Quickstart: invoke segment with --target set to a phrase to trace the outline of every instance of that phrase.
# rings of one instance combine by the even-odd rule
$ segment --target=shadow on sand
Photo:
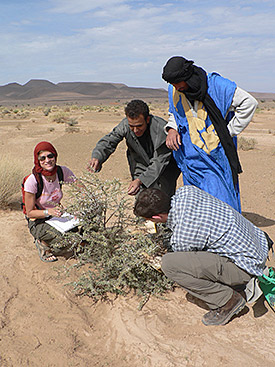
[[[247,212],[242,212],[242,215],[251,222],[258,227],[267,227],[271,226],[275,224],[275,220],[270,219],[255,213]]]

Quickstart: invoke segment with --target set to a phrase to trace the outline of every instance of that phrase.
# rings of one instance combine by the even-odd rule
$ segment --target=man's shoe
[[[223,306],[217,309],[213,310],[210,311],[203,316],[202,321],[206,326],[211,325],[225,325],[232,317],[240,312],[245,306],[246,302],[244,298],[237,292],[233,290],[233,294],[230,300]]]

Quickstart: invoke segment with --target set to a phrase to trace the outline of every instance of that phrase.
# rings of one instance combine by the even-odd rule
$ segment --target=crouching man
[[[128,188],[128,195],[135,195],[144,188],[154,187],[158,188],[167,193],[171,197],[175,192],[177,179],[180,173],[180,171],[173,157],[172,151],[166,145],[166,135],[164,131],[164,126],[166,125],[166,121],[159,117],[150,115],[148,104],[141,100],[133,100],[126,105],[125,112],[126,117],[108,134],[99,140],[92,153],[92,158],[90,164],[91,169],[96,172],[100,171],[102,165],[116,149],[118,144],[124,139],[127,145],[127,157],[132,178]]]
[[[261,230],[255,226],[229,205],[194,186],[184,186],[177,190],[176,194],[171,198],[158,189],[146,189],[140,193],[135,204],[134,211],[135,215],[143,217],[157,223],[166,223],[172,232],[170,243],[173,252],[169,252],[162,257],[162,270],[166,276],[180,285],[192,295],[205,302],[210,309],[203,317],[202,322],[206,325],[224,325],[235,315],[239,313],[245,306],[246,300],[235,290],[245,286],[252,278],[263,274],[268,254],[268,236]]]

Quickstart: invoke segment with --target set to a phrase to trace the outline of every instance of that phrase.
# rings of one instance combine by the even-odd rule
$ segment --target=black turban
[[[163,68],[162,78],[167,82],[171,84],[175,84],[184,81],[186,82],[193,74],[194,70],[193,61],[189,60],[186,60],[185,58],[178,56],[174,56],[168,60],[166,64]]]

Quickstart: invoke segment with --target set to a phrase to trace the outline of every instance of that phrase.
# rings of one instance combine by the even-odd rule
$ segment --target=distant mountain
[[[256,99],[260,100],[264,100],[264,99],[268,100],[272,100],[275,101],[275,93],[271,93],[257,92],[250,92],[250,94],[252,94]]]
[[[138,87],[128,87],[127,85],[120,83],[81,82],[62,82],[55,84],[46,80],[33,79],[22,85],[15,83],[10,83],[0,87],[0,104],[14,104],[25,103],[32,104],[77,102],[78,103],[91,103],[94,101],[112,100],[114,101],[119,99],[123,100],[138,99],[167,99],[167,91],[163,89],[158,89]],[[275,102],[275,93],[264,93],[250,92],[259,102],[268,101]]]
[[[167,92],[163,89],[144,88],[134,87],[129,87],[125,84],[117,83],[80,82],[63,82],[55,84],[46,80],[33,79],[23,85],[16,83],[11,83],[0,87],[0,104],[29,103],[65,102],[81,102],[89,102],[89,100],[108,100],[141,98],[167,98]]]
[[[84,95],[88,95],[97,96],[100,94],[104,93],[111,94],[111,95],[119,89],[121,85],[120,84],[118,88],[115,84],[110,83],[106,83],[86,82],[63,82],[56,85],[61,88],[62,88],[63,91],[70,92],[79,93]]]

